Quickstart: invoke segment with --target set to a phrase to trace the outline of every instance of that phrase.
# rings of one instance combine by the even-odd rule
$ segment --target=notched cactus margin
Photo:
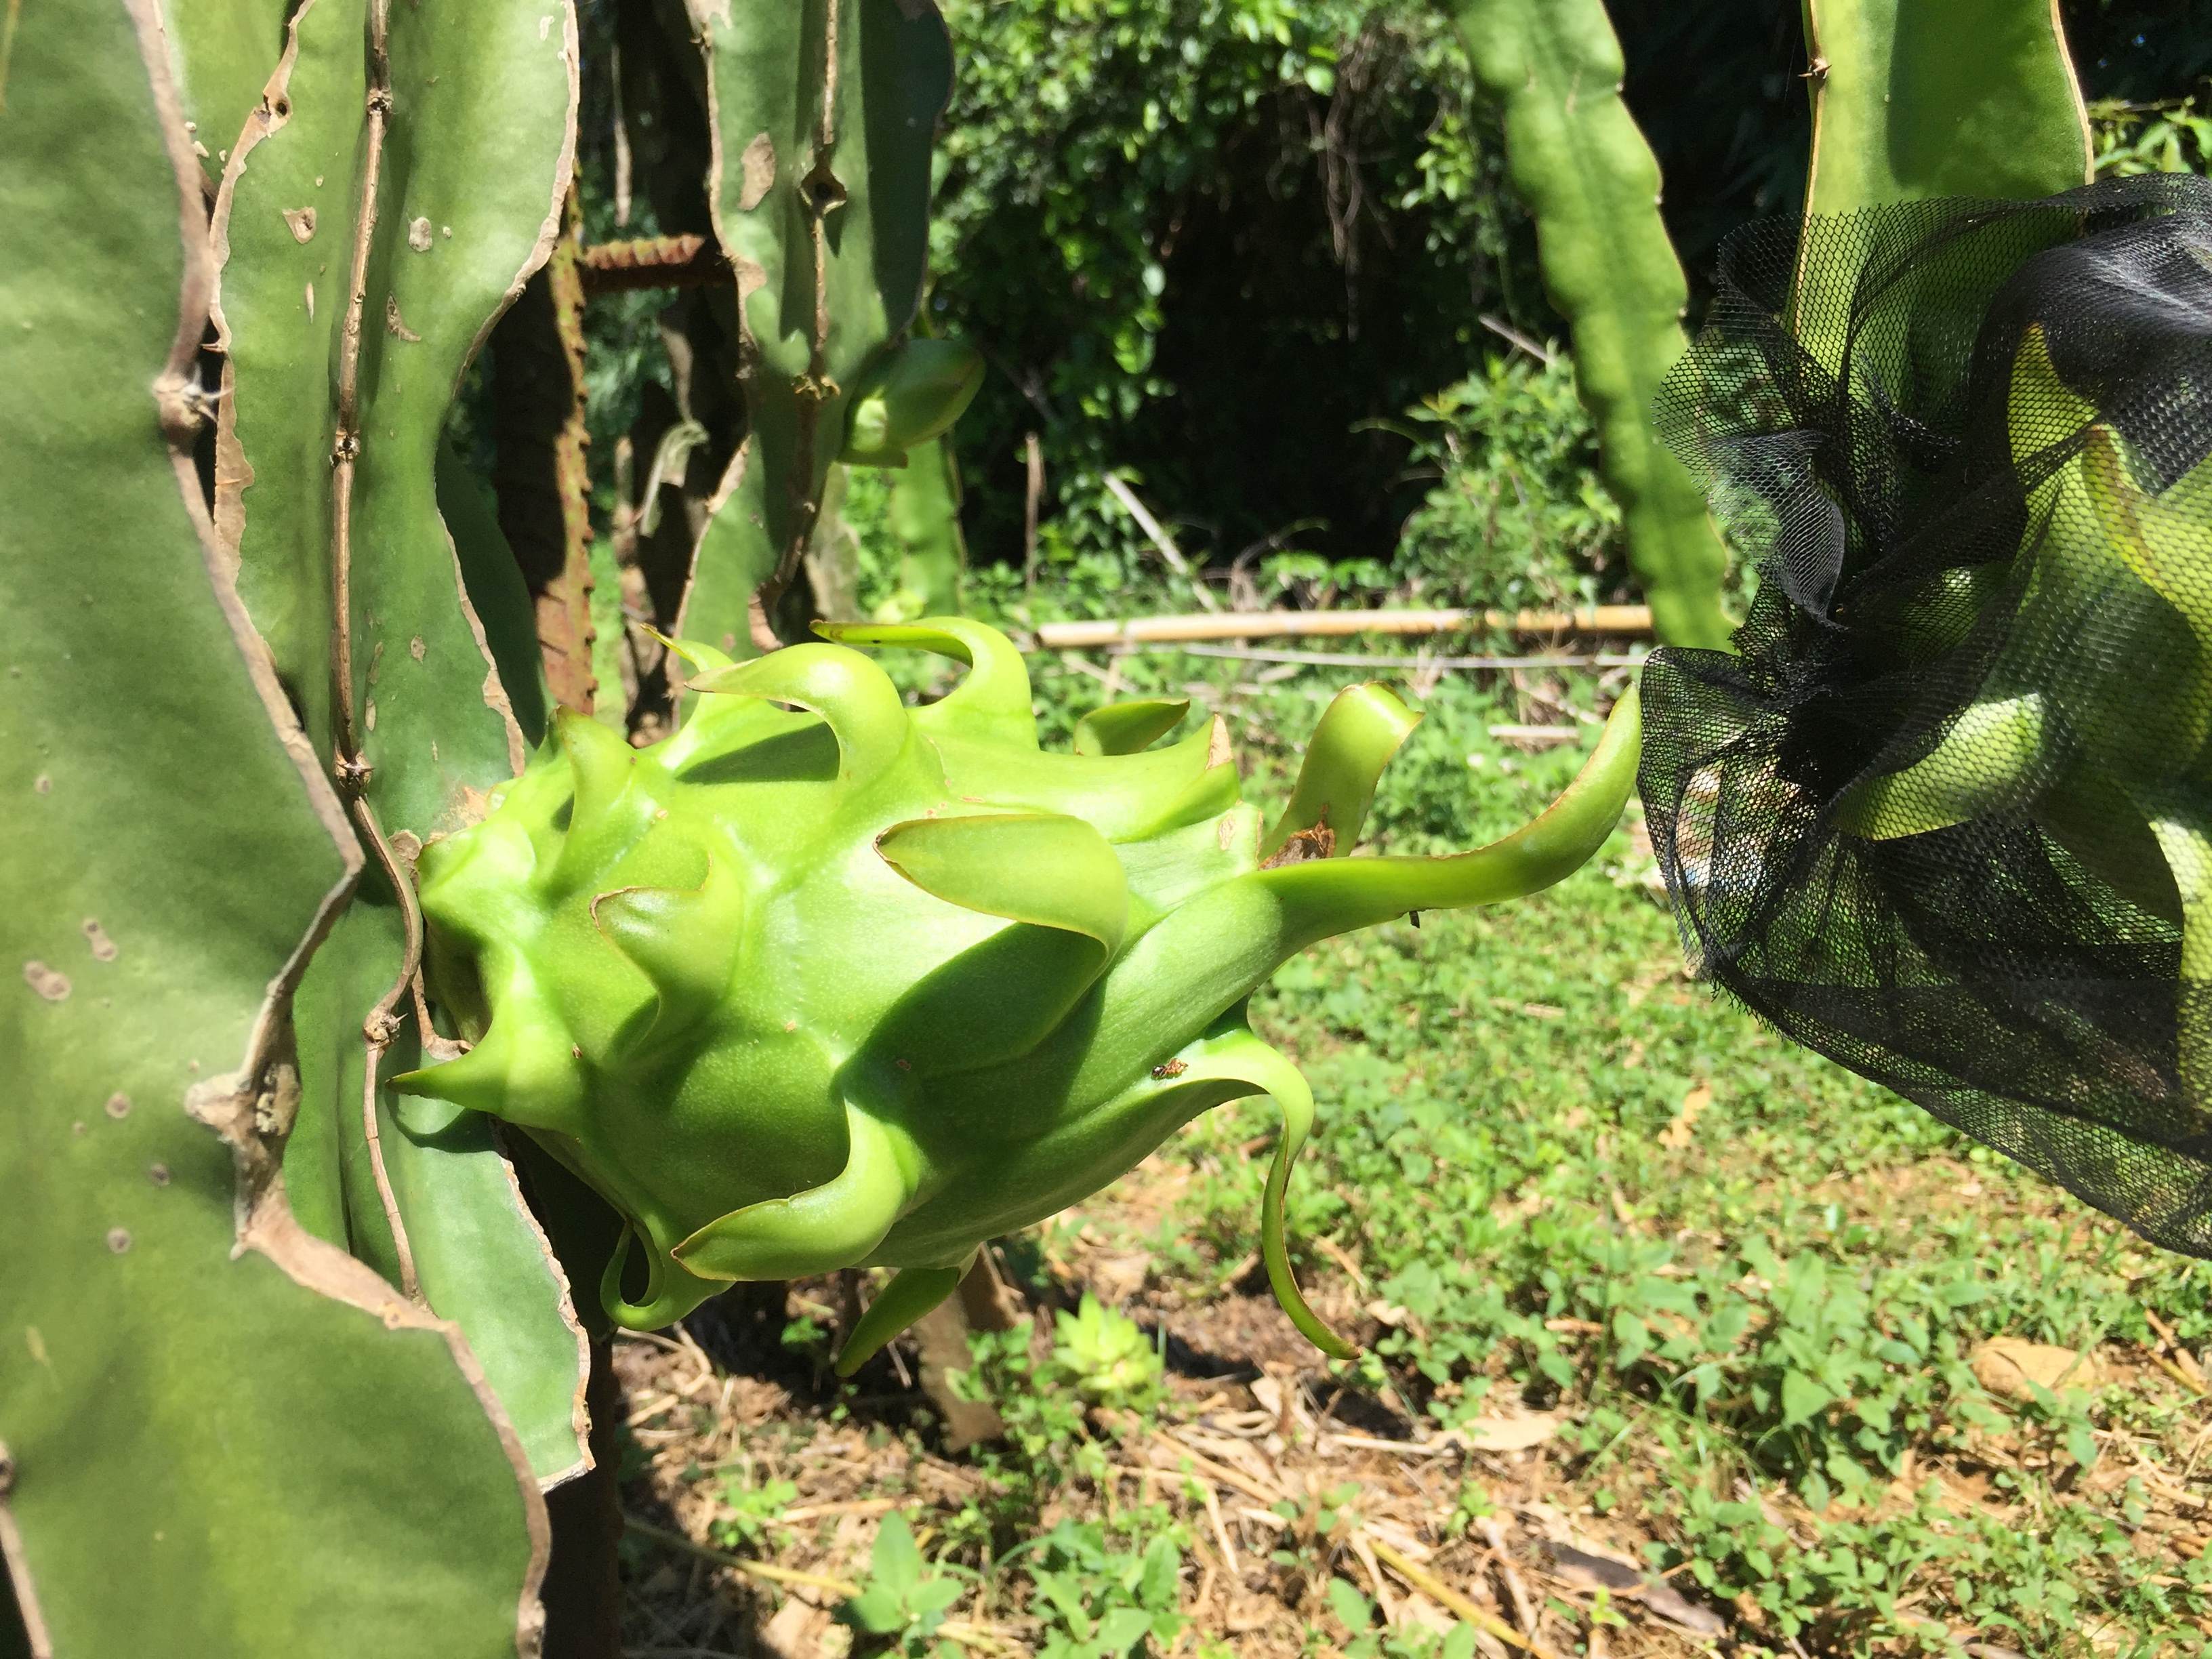
[[[195,1085],[184,1103],[189,1114],[219,1135],[231,1151],[237,1176],[235,1255],[258,1252],[301,1287],[374,1316],[391,1331],[414,1330],[434,1334],[445,1343],[456,1370],[476,1396],[511,1467],[532,1554],[516,1608],[517,1654],[526,1659],[541,1647],[545,1614],[539,1594],[550,1553],[551,1528],[540,1486],[518,1433],[458,1324],[438,1317],[422,1304],[404,1297],[367,1265],[303,1230],[291,1211],[282,1182],[281,1147],[300,1104],[298,1071],[289,1060],[270,1058],[262,1046],[281,1030],[289,1014],[272,1001],[256,1035],[256,1053],[237,1073]],[[312,946],[304,945],[288,975],[295,983]]]
[[[540,1488],[515,1430],[458,1325],[404,1298],[364,1264],[302,1229],[293,1213],[282,1182],[282,1147],[297,1116],[301,1098],[291,1024],[291,1000],[317,949],[356,890],[367,861],[339,799],[277,678],[273,664],[237,592],[235,554],[203,501],[195,447],[204,408],[180,403],[173,388],[198,385],[198,359],[216,289],[217,260],[195,198],[199,170],[183,149],[181,111],[164,123],[179,176],[186,257],[185,288],[172,360],[155,386],[181,495],[201,543],[209,583],[257,696],[298,773],[309,805],[330,836],[343,870],[262,1003],[239,1068],[196,1084],[185,1093],[184,1109],[225,1142],[235,1170],[234,1258],[250,1250],[263,1255],[300,1287],[374,1316],[391,1330],[416,1329],[437,1335],[486,1415],[511,1468],[532,1553],[516,1602],[516,1652],[526,1659],[542,1647],[545,1612],[539,1595],[551,1547],[550,1522]],[[131,0],[150,66],[161,48],[154,0]],[[180,407],[191,417],[180,423],[171,413]]]
[[[1310,1128],[1314,1100],[1293,1065],[1249,1030],[1245,1001],[1285,959],[1318,939],[1422,909],[1501,902],[1539,889],[1578,868],[1612,831],[1633,779],[1638,712],[1631,692],[1575,785],[1530,825],[1486,849],[1448,858],[1352,857],[1378,775],[1418,720],[1385,686],[1351,687],[1324,714],[1291,801],[1271,826],[1243,799],[1220,723],[1155,748],[1181,706],[1142,702],[1091,715],[1078,753],[1040,748],[1025,665],[1007,639],[975,621],[941,617],[911,624],[818,624],[826,639],[738,665],[711,647],[680,644],[702,699],[674,735],[641,751],[587,718],[560,716],[555,740],[477,826],[427,846],[418,865],[432,987],[475,1046],[463,1057],[394,1084],[499,1115],[527,1131],[621,1212],[626,1237],[600,1288],[611,1316],[641,1329],[670,1322],[727,1284],[878,1265],[900,1272],[851,1338],[839,1364],[848,1370],[949,1292],[983,1240],[1037,1222],[1115,1179],[1195,1115],[1237,1097],[1269,1094],[1284,1116],[1262,1207],[1263,1255],[1274,1291],[1299,1329],[1332,1355],[1352,1352],[1308,1307],[1292,1275],[1282,1214],[1291,1168]],[[940,702],[910,709],[862,646],[927,650],[968,664],[962,683]]]
[[[193,449],[207,410],[195,374],[215,277],[203,193],[155,0],[26,18],[17,45],[19,150],[0,176],[10,219],[38,201],[87,197],[102,210],[56,222],[0,284],[28,315],[52,301],[78,326],[27,331],[3,355],[33,410],[74,392],[85,406],[59,427],[0,421],[0,449],[51,468],[40,489],[9,499],[10,656],[22,659],[0,721],[27,738],[6,769],[18,777],[40,753],[46,823],[9,822],[60,857],[3,860],[13,915],[31,938],[71,928],[94,892],[111,935],[109,994],[10,1007],[0,1056],[15,1121],[0,1143],[21,1182],[5,1215],[8,1319],[30,1359],[0,1370],[9,1444],[0,1455],[5,1560],[35,1651],[254,1651],[323,1616],[359,1644],[388,1645],[396,1620],[435,1614],[536,1652],[548,1529],[534,1480],[455,1327],[407,1306],[371,1272],[298,1228],[276,1170],[297,1096],[290,1000],[364,865],[333,791],[290,712],[205,508]],[[66,647],[67,627],[96,587],[106,643],[125,658],[163,662],[162,684],[125,711],[105,696],[105,659]],[[383,1534],[362,1525],[428,1466],[474,1527],[465,1538],[427,1519]],[[118,1535],[171,1537],[119,1595],[101,1553]],[[209,1043],[241,1054],[237,1071],[184,1089]],[[251,1583],[192,1572],[216,1549],[258,1563]],[[441,1547],[457,1552],[398,1598],[389,1589]],[[156,822],[122,805],[133,790],[176,804]],[[128,1352],[159,1328],[164,1364],[149,1373]],[[427,1451],[421,1463],[380,1437],[397,1425]],[[342,1538],[351,1577],[319,1573]],[[109,1090],[107,1109],[92,1126],[70,1120]],[[108,271],[97,294],[59,274]],[[214,764],[224,789],[192,791]]]
[[[409,145],[482,137],[424,132],[428,90],[455,71],[423,75],[425,53],[452,45],[410,7],[400,21],[411,33],[397,82],[391,0],[308,0],[287,22],[285,52],[225,169],[211,228],[220,274],[213,314],[225,360],[216,471],[217,527],[239,559],[249,610],[271,641],[280,672],[343,788],[377,805],[378,817],[418,833],[461,820],[464,795],[521,769],[526,749],[450,540],[434,509],[434,435],[466,365],[557,243],[574,161],[580,76],[574,9],[564,0],[538,11],[504,1],[455,16],[487,34],[530,11],[533,49],[559,56],[568,107],[532,238],[492,293],[475,260],[505,204],[490,198],[460,228],[406,215],[422,183],[386,164],[398,132]],[[456,710],[441,709],[441,754],[424,760],[393,726],[396,671],[384,647],[407,647],[422,675],[471,653],[486,731],[462,730]],[[327,142],[329,170],[263,148],[295,128],[289,141],[310,152]],[[428,560],[444,586],[428,603],[404,588]],[[366,24],[358,70],[331,41]],[[239,385],[235,361],[259,350],[260,384]],[[381,536],[429,552],[356,550]],[[511,42],[471,39],[461,43],[489,58]],[[305,466],[296,428],[309,434],[320,468]],[[473,320],[465,337],[441,315],[457,308]],[[378,668],[386,672],[382,727],[376,718]],[[242,324],[230,312],[241,302],[253,310]],[[424,352],[441,374],[420,374]]]
[[[343,1192],[348,1241],[406,1292],[473,1330],[484,1364],[506,1392],[549,1485],[591,1466],[581,1425],[588,1349],[557,1264],[493,1143],[417,1145],[381,1090],[387,1054],[410,1057],[416,1004],[421,933],[406,849],[521,768],[526,747],[436,501],[437,438],[464,367],[557,242],[573,169],[579,72],[574,7],[496,0],[455,11],[392,7],[389,0],[308,0],[288,21],[283,55],[225,170],[210,231],[221,265],[215,312],[226,366],[216,470],[217,518],[252,611],[380,878],[314,969],[314,988],[349,1003],[301,1056],[313,1110],[339,1121],[316,1137],[314,1179]],[[456,155],[496,163],[481,185]],[[556,1401],[543,1382],[558,1368],[574,1384]]]

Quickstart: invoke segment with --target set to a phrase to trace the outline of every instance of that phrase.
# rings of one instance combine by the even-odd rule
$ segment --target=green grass
[[[1624,834],[1595,866],[1536,900],[1482,913],[1438,914],[1322,946],[1288,966],[1254,1002],[1255,1024],[1302,1060],[1323,1108],[1320,1132],[1291,1191],[1293,1237],[1329,1237],[1360,1266],[1392,1317],[1360,1370],[1448,1426],[1510,1394],[1571,1413],[1577,1490],[1597,1508],[1640,1510],[1653,1564],[1719,1601],[1752,1606],[1769,1635],[1819,1640],[1822,1652],[1946,1650],[1929,1632],[1966,1625],[2029,1651],[2181,1652],[2199,1647],[2212,1558],[2182,1566],[2130,1540],[2147,1502],[2138,1459],[2173,1475],[2198,1425],[2172,1386],[2047,1395],[2021,1407],[1985,1395],[1968,1365],[1978,1344],[2006,1334],[2081,1349],[2150,1342],[2149,1310],[2196,1349],[2212,1335],[2212,1267],[2160,1253],[1905,1102],[1782,1040],[1686,977],[1670,918],[1640,882]],[[1516,757],[1489,739],[1487,725],[1528,717],[1461,679],[1430,695],[1431,720],[1384,786],[1376,825],[1392,851],[1473,843],[1521,822],[1571,770],[1575,752]],[[1154,1244],[1164,1273],[1204,1285],[1210,1264],[1242,1261],[1254,1246],[1264,1161],[1237,1155],[1261,1121],[1231,1110],[1198,1125],[1169,1150],[1200,1176]],[[1261,773],[1331,685],[1301,678],[1249,700],[1243,726],[1268,741]],[[1743,1491],[1787,1490],[1804,1520],[1778,1526]],[[1309,1247],[1300,1273],[1319,1285],[1343,1270]],[[1944,1475],[1986,1495],[1962,1510],[1938,1483]]]
[[[2172,1439],[2179,1407],[2068,1393],[2015,1413],[1986,1397],[1967,1364],[1977,1344],[2004,1334],[2079,1349],[2149,1340],[2148,1307],[2196,1346],[2208,1330],[2208,1269],[2160,1255],[1954,1135],[1916,1109],[1778,1039],[1680,977],[1669,923],[1646,898],[1589,873],[1542,899],[1488,915],[1447,917],[1319,950],[1281,975],[1256,1013],[1304,1060],[1328,1117],[1291,1211],[1297,1236],[1333,1235],[1403,1316],[1375,1345],[1367,1379],[1400,1378],[1401,1393],[1446,1425],[1481,1410],[1501,1390],[1568,1410],[1579,1426],[1578,1487],[1589,1497],[1644,1510],[1656,1567],[1676,1567],[1718,1600],[1749,1596],[1783,1638],[1817,1630],[1834,1652],[1910,1637],[1927,1620],[1972,1623],[2049,1653],[2085,1626],[2103,1626],[2120,1652],[2163,1652],[2195,1630],[2212,1560],[2179,1574],[2136,1553],[2124,1535],[2142,1492],[2082,1490],[2100,1463]],[[1233,1261],[1252,1244],[1258,1172],[1231,1151],[1249,1123],[1206,1123],[1176,1149],[1205,1171],[1176,1243]],[[1994,1501],[1962,1516],[1905,1479],[1911,1468],[1988,1474]],[[1790,1487],[1815,1518],[1798,1540],[1735,1495],[1740,1485]],[[1711,1090],[1694,1124],[1668,1138],[1687,1099]],[[1315,1251],[1303,1268],[1310,1279],[1340,1271]]]

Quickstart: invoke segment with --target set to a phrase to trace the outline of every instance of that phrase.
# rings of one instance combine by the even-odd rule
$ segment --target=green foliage
[[[2120,1547],[2107,1522],[2053,1494],[2101,1464],[2100,1440],[2126,1419],[2111,1398],[2071,1392],[2004,1407],[1985,1396],[1966,1362],[1980,1340],[2003,1333],[2082,1347],[2141,1334],[2144,1306],[2205,1336],[2207,1268],[2176,1265],[2104,1224],[2032,1194],[2030,1182],[1900,1103],[1779,1043],[1680,981],[1663,913],[1590,875],[1558,899],[1492,918],[1444,917],[1318,953],[1279,975],[1255,1015],[1297,1049],[1334,1115],[1319,1181],[1292,1207],[1300,1232],[1333,1235],[1357,1254],[1389,1311],[1374,1371],[1440,1425],[1496,1412],[1515,1397],[1567,1410],[1579,1425],[1568,1455],[1589,1492],[1638,1468],[1645,1525],[1671,1540],[1656,1566],[1711,1559],[1694,1580],[1723,1598],[1748,1591],[1783,1630],[1908,1634],[1933,1585],[1971,1617],[2050,1640],[2093,1613],[2126,1630],[2173,1631],[2212,1601],[2160,1583],[2156,1563]],[[2019,1436],[2051,1473],[2008,1476],[1999,1497],[2065,1517],[2048,1539],[1959,1510],[1955,1497],[1877,1522],[1906,1458],[1977,1465],[1992,1434]],[[1205,1126],[1179,1151],[1203,1176],[1177,1232],[1224,1261],[1249,1248],[1232,1127]],[[1758,1504],[1735,1498],[1739,1482],[1791,1486],[1816,1513],[1812,1522],[1764,1530]],[[1705,1079],[1714,1094],[1670,1148],[1663,1138]],[[1585,949],[1563,962],[1557,941],[1570,929]]]
[[[729,1513],[718,1515],[713,1524],[714,1540],[725,1550],[739,1551],[772,1549],[789,1536],[789,1529],[781,1523],[781,1516],[799,1495],[797,1485],[786,1479],[760,1480],[749,1466],[725,1477],[721,1484],[722,1504]]]
[[[1562,353],[1542,363],[1518,354],[1495,359],[1397,415],[1363,423],[1395,443],[1397,483],[1418,486],[1389,557],[1332,557],[1321,550],[1342,544],[1313,523],[1291,524],[1243,564],[1231,594],[1240,605],[1318,608],[1398,604],[1517,608],[1600,603],[1632,597],[1619,508],[1598,473],[1595,434],[1575,391],[1571,359]],[[1034,583],[1017,566],[984,564],[969,571],[964,589],[971,614],[1044,620],[1187,608],[1188,591],[1169,584],[1146,551],[1122,546],[1126,519],[1100,486],[1097,514],[1076,510],[1064,494],[1061,514],[1043,524]],[[879,483],[856,473],[845,509],[860,538],[861,612],[888,618],[915,603],[907,556],[894,534]]]
[[[1179,1611],[1187,1534],[1170,1522],[1136,1549],[1124,1541],[1146,1518],[1140,1515],[1112,1531],[1097,1522],[1063,1521],[1028,1546],[1032,1613],[1047,1613],[1037,1659],[1122,1659],[1155,1643],[1167,1651],[1190,1623]]]
[[[1591,422],[1577,396],[1571,360],[1560,355],[1536,363],[1517,355],[1493,360],[1481,370],[1427,399],[1409,413],[1401,428],[1412,445],[1411,465],[1437,480],[1402,528],[1395,566],[1416,596],[1442,595],[1444,603],[1508,609],[1593,604],[1619,577],[1621,515],[1596,476],[1597,449]]]
[[[1156,1347],[1133,1320],[1101,1304],[1086,1291],[1075,1314],[1055,1312],[1056,1340],[1052,1355],[1054,1363],[1086,1401],[1108,1407],[1142,1409],[1158,1400],[1164,1365]]]
[[[969,1334],[970,1365],[951,1379],[959,1397],[990,1404],[1003,1425],[1003,1439],[977,1450],[986,1488],[951,1523],[948,1533],[985,1555],[1031,1531],[1055,1491],[1073,1480],[1103,1483],[1111,1451],[1127,1434],[1150,1423],[1162,1400],[1158,1359],[1140,1329],[1124,1316],[1102,1309],[1099,1326],[1111,1336],[1071,1342],[1068,1315],[1057,1315],[1063,1338],[1040,1363],[1032,1354],[1032,1326],[1026,1321],[1003,1333],[979,1332]],[[1095,1362],[1105,1352],[1135,1383],[1103,1393],[1085,1386],[1109,1376]]]
[[[928,441],[910,452],[908,466],[896,470],[849,468],[841,508],[844,532],[853,538],[856,615],[867,621],[910,623],[927,615],[976,612],[977,607],[964,603],[967,553],[959,520],[960,493],[950,435]]]
[[[928,1573],[907,1522],[895,1511],[883,1517],[872,1550],[870,1572],[859,1594],[837,1607],[838,1620],[862,1635],[884,1638],[875,1650],[918,1656],[930,1650],[931,1639],[963,1591],[957,1578]]]
[[[1719,1600],[1748,1599],[1785,1640],[1809,1635],[1838,1651],[1948,1654],[1954,1646],[1917,1591],[1930,1581],[1946,1584],[1951,1616],[1988,1632],[2003,1632],[2035,1647],[2094,1622],[2109,1634],[2112,1652],[2136,1659],[2178,1650],[2172,1644],[2212,1601],[2212,1557],[2188,1563],[2172,1581],[2145,1570],[2122,1522],[2065,1502],[2051,1505],[2045,1525],[2033,1533],[2000,1524],[1987,1516],[1952,1514],[1934,1482],[1922,1485],[1904,1512],[1875,1522],[1841,1519],[1822,1525],[1810,1544],[1768,1518],[1758,1504],[1723,1499],[1701,1482],[1684,1493],[1680,1543],[1653,1551],[1655,1568],[1675,1571]],[[2099,1580],[2118,1578],[2117,1593],[2100,1594]]]
[[[2199,95],[2147,103],[2105,99],[2088,105],[2088,114],[2094,138],[2096,177],[2130,176],[2151,172],[2212,173],[2212,114],[2203,109]]]
[[[1793,1482],[1816,1504],[1835,1493],[1857,1502],[1898,1470],[1905,1447],[1963,1443],[1994,1421],[1964,1361],[1982,1337],[2009,1331],[2067,1341],[2105,1322],[2137,1323],[2117,1261],[2105,1274],[2076,1274],[2061,1296],[2034,1290],[2058,1239],[2045,1236],[2002,1278],[1993,1278],[1969,1212],[1921,1227],[1948,1249],[1893,1256],[1906,1225],[1812,1195],[1765,1193],[1746,1170],[1669,1152],[1655,1136],[1681,1109],[1714,1036],[1678,993],[1648,993],[1640,1017],[1611,988],[1639,981],[1631,939],[1664,945],[1660,919],[1588,882],[1578,902],[1612,940],[1595,960],[1546,967],[1495,934],[1486,952],[1449,918],[1347,958],[1310,957],[1278,977],[1267,1017],[1294,1009],[1329,1053],[1309,1062],[1354,1127],[1331,1136],[1325,1156],[1339,1199],[1310,1189],[1292,1212],[1314,1231],[1355,1228],[1385,1299],[1404,1315],[1375,1346],[1384,1361],[1411,1365],[1425,1381],[1432,1414],[1448,1423],[1486,1409],[1478,1379],[1497,1367],[1534,1394],[1626,1395],[1726,1429],[1763,1473]],[[1707,1105],[1685,1148],[1730,1144],[1757,1164],[1802,1141],[1830,1146],[1820,1170],[1848,1180],[1878,1145],[1933,1151],[1950,1137],[1916,1112],[1748,1031],[1738,1046],[1755,1067],[1752,1092],[1791,1108]],[[1621,1136],[1606,1179],[1581,1158],[1571,1121],[1611,1098]],[[1461,1102],[1494,1097],[1530,1065],[1543,1067],[1543,1106],[1470,1117]],[[1717,1224],[1773,1208],[1759,1235],[1696,1243]],[[1550,1042],[1496,1032],[1525,1007]],[[2074,1440],[2075,1408],[2053,1404],[2053,1441]],[[1626,1233],[1610,1216],[1614,1190],[1638,1221]],[[1971,1163],[1980,1179],[1998,1178],[1987,1159]],[[1242,1230],[1231,1230],[1218,1248],[1240,1249]]]
[[[970,1334],[970,1367],[952,1377],[959,1397],[992,1405],[1003,1424],[1004,1440],[982,1449],[978,1457],[988,1480],[985,1495],[969,1504],[951,1529],[955,1535],[986,1549],[1022,1534],[1035,1523],[1053,1489],[1080,1472],[1096,1472],[1103,1455],[1074,1380],[1051,1360],[1040,1367],[1030,1353],[1031,1326],[1024,1321],[1007,1332]]]
[[[1109,552],[1129,570],[1147,562],[1143,537],[1097,482],[1107,469],[1128,469],[1153,504],[1176,516],[1193,556],[1227,556],[1310,518],[1333,557],[1384,550],[1406,501],[1391,488],[1398,446],[1351,432],[1357,422],[1391,415],[1470,368],[1485,350],[1475,313],[1498,283],[1515,280],[1538,303],[1492,148],[1477,143],[1462,52],[1443,21],[1414,0],[1115,0],[1115,3],[962,0],[946,8],[959,62],[933,231],[934,306],[953,331],[986,343],[998,366],[959,434],[972,495],[970,538],[985,560],[1019,559],[1024,432],[1043,437],[1048,529],[1074,557]]]
[[[1329,1609],[1350,1638],[1342,1650],[1346,1659],[1472,1659],[1476,1650],[1474,1629],[1463,1624],[1442,1635],[1417,1628],[1374,1629],[1378,1612],[1374,1603],[1346,1579],[1334,1576],[1328,1581],[1326,1594]]]

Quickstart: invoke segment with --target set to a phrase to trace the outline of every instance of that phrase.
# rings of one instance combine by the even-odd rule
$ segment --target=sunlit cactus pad
[[[1035,1223],[1111,1182],[1198,1113],[1239,1097],[1271,1094],[1285,1120],[1264,1200],[1264,1255],[1274,1290],[1299,1328],[1331,1353],[1348,1352],[1299,1297],[1283,1240],[1283,1193],[1313,1109],[1299,1073],[1247,1026],[1245,1000],[1289,956],[1321,938],[1428,908],[1496,902],[1542,887],[1583,863],[1614,824],[1633,778],[1636,706],[1626,698],[1583,775],[1545,815],[1501,843],[1456,858],[1349,858],[1380,771],[1419,718],[1382,685],[1346,689],[1322,716],[1291,801],[1271,823],[1244,800],[1221,723],[1156,748],[1188,712],[1183,702],[1122,702],[1085,717],[1069,753],[1041,749],[1023,659],[1004,636],[973,621],[940,617],[909,626],[823,626],[830,638],[742,664],[687,645],[697,707],[676,734],[643,750],[590,719],[564,715],[551,744],[474,827],[425,848],[418,868],[434,994],[474,1047],[398,1086],[500,1116],[526,1131],[620,1212],[627,1233],[600,1289],[611,1317],[640,1329],[670,1322],[732,1281],[785,1279],[866,1264],[902,1268],[846,1346],[848,1369],[949,1292],[983,1240]],[[856,644],[919,647],[969,665],[950,696],[912,708]]]

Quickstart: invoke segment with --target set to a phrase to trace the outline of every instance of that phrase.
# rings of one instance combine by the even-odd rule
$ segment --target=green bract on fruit
[[[1035,1223],[1116,1178],[1199,1112],[1243,1096],[1273,1095],[1285,1118],[1264,1201],[1264,1256],[1275,1291],[1300,1329],[1331,1353],[1348,1352],[1300,1299],[1284,1248],[1282,1198],[1313,1104],[1297,1069],[1247,1027],[1245,1000],[1286,957],[1321,938],[1423,908],[1498,902],[1548,884],[1583,864],[1615,823],[1633,779],[1635,700],[1625,697],[1582,777],[1538,820],[1489,848],[1451,858],[1347,858],[1384,764],[1418,718],[1376,684],[1345,690],[1322,716],[1291,802],[1270,826],[1241,795],[1222,724],[1157,750],[1185,703],[1124,702],[1087,715],[1068,754],[1039,747],[1024,664],[1007,639],[976,622],[939,617],[908,626],[823,626],[833,641],[924,648],[969,665],[955,691],[911,709],[871,659],[842,643],[801,644],[738,665],[701,647],[680,647],[703,696],[678,733],[641,751],[590,719],[564,715],[549,750],[495,797],[483,823],[423,849],[419,869],[433,988],[475,1044],[464,1057],[398,1080],[400,1088],[496,1115],[526,1131],[618,1210],[628,1230],[600,1290],[611,1316],[637,1328],[665,1323],[728,1284],[878,1264],[901,1269],[847,1345],[848,1370],[946,1294],[984,1239]]]
[[[947,431],[973,399],[981,383],[984,364],[981,354],[968,342],[925,337],[906,340],[854,391],[844,448],[838,458],[848,464],[899,468],[908,465],[907,451]]]

